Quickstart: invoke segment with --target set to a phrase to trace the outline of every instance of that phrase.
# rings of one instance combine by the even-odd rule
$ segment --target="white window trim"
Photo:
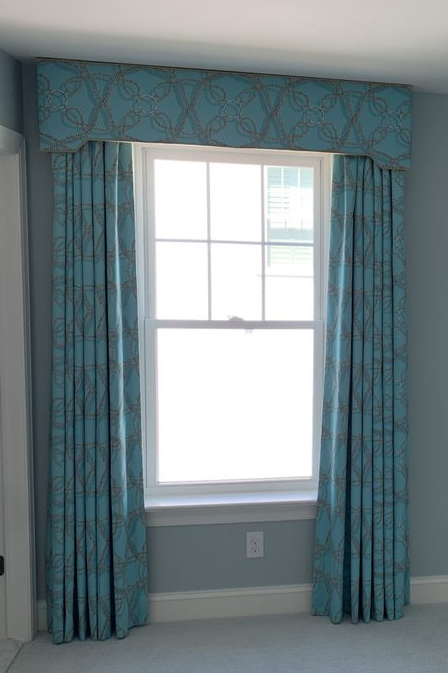
[[[181,496],[149,496],[145,497],[146,524],[151,527],[166,526],[216,524],[283,521],[315,520],[317,493],[316,489],[307,491],[283,491],[243,493],[227,493],[203,495]]]
[[[139,294],[140,362],[145,375],[141,377],[142,426],[144,446],[145,506],[148,526],[193,525],[215,523],[227,523],[314,519],[317,495],[318,451],[313,450],[313,479],[299,480],[265,480],[261,490],[259,481],[233,482],[195,485],[195,492],[190,491],[192,487],[164,485],[161,492],[149,492],[147,487],[148,459],[146,426],[148,407],[154,409],[154,401],[148,398],[146,383],[148,364],[145,357],[145,344],[149,303],[144,267],[139,258],[140,253],[148,254],[150,244],[147,223],[148,204],[147,199],[147,163],[145,154],[149,151],[154,155],[161,146],[134,144],[135,188],[136,204],[137,270]],[[297,152],[283,151],[281,165],[309,165],[309,159],[319,162],[321,194],[314,194],[320,204],[320,221],[327,225],[330,213],[331,155],[302,152],[298,158]],[[320,258],[314,260],[323,271],[319,296],[315,296],[315,310],[316,320],[309,321],[315,327],[320,322],[320,328],[315,329],[315,339],[322,340],[320,346],[323,350],[325,336],[324,323],[326,300],[328,241],[328,226],[321,226],[319,231],[320,237]],[[323,387],[323,359],[321,365],[315,361],[314,381],[317,388],[317,399],[322,399]],[[209,148],[189,147],[197,160],[210,160]],[[254,150],[238,150],[238,162],[253,163]],[[163,146],[161,157],[178,156],[178,146]],[[220,161],[225,153],[229,153],[229,161],[235,162],[235,149],[219,148]],[[290,327],[292,323],[276,321],[278,326]],[[304,327],[307,321],[297,321],[297,326]],[[224,320],[223,327],[232,328],[231,324]],[[320,417],[320,410],[316,410],[315,421]],[[183,321],[163,321],[179,324]]]

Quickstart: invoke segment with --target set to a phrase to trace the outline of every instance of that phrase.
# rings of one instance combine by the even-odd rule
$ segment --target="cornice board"
[[[89,140],[102,140],[220,146],[227,147],[315,151],[370,156],[383,168],[406,170],[410,165],[411,127],[411,89],[404,85],[261,74],[197,70],[179,68],[72,61],[41,60],[38,65],[38,87],[40,146],[42,150],[52,152],[74,152]]]

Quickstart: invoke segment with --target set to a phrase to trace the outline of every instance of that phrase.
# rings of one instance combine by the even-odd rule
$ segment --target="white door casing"
[[[0,125],[0,415],[0,442],[3,489],[3,500],[0,505],[3,514],[5,569],[3,581],[5,595],[0,594],[5,611],[4,624],[4,636],[23,641],[31,640],[36,633],[33,494],[31,437],[30,356],[28,290],[28,264],[26,202],[25,153],[23,136]]]

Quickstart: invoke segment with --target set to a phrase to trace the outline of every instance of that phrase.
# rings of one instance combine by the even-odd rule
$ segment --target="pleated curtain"
[[[380,168],[368,157],[335,156],[333,170],[326,353],[321,454],[316,526],[314,567],[313,612],[317,615],[327,615],[337,624],[347,613],[353,622],[400,618],[409,599],[409,568],[408,557],[406,316],[404,275],[403,187],[404,173]]]
[[[102,640],[114,633],[120,638],[126,636],[130,627],[145,623],[147,616],[147,563],[143,492],[138,333],[137,313],[132,148],[130,144],[110,142],[89,142],[76,152],[54,154],[52,158],[54,182],[52,417],[47,529],[47,591],[48,625],[55,643],[68,642],[75,636]]]

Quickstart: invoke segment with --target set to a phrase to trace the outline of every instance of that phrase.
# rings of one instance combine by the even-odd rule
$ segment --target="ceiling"
[[[412,84],[419,90],[448,93],[448,2],[443,0],[186,0],[40,0],[0,0],[0,47],[20,60],[29,60],[37,56],[263,72],[358,79]]]

